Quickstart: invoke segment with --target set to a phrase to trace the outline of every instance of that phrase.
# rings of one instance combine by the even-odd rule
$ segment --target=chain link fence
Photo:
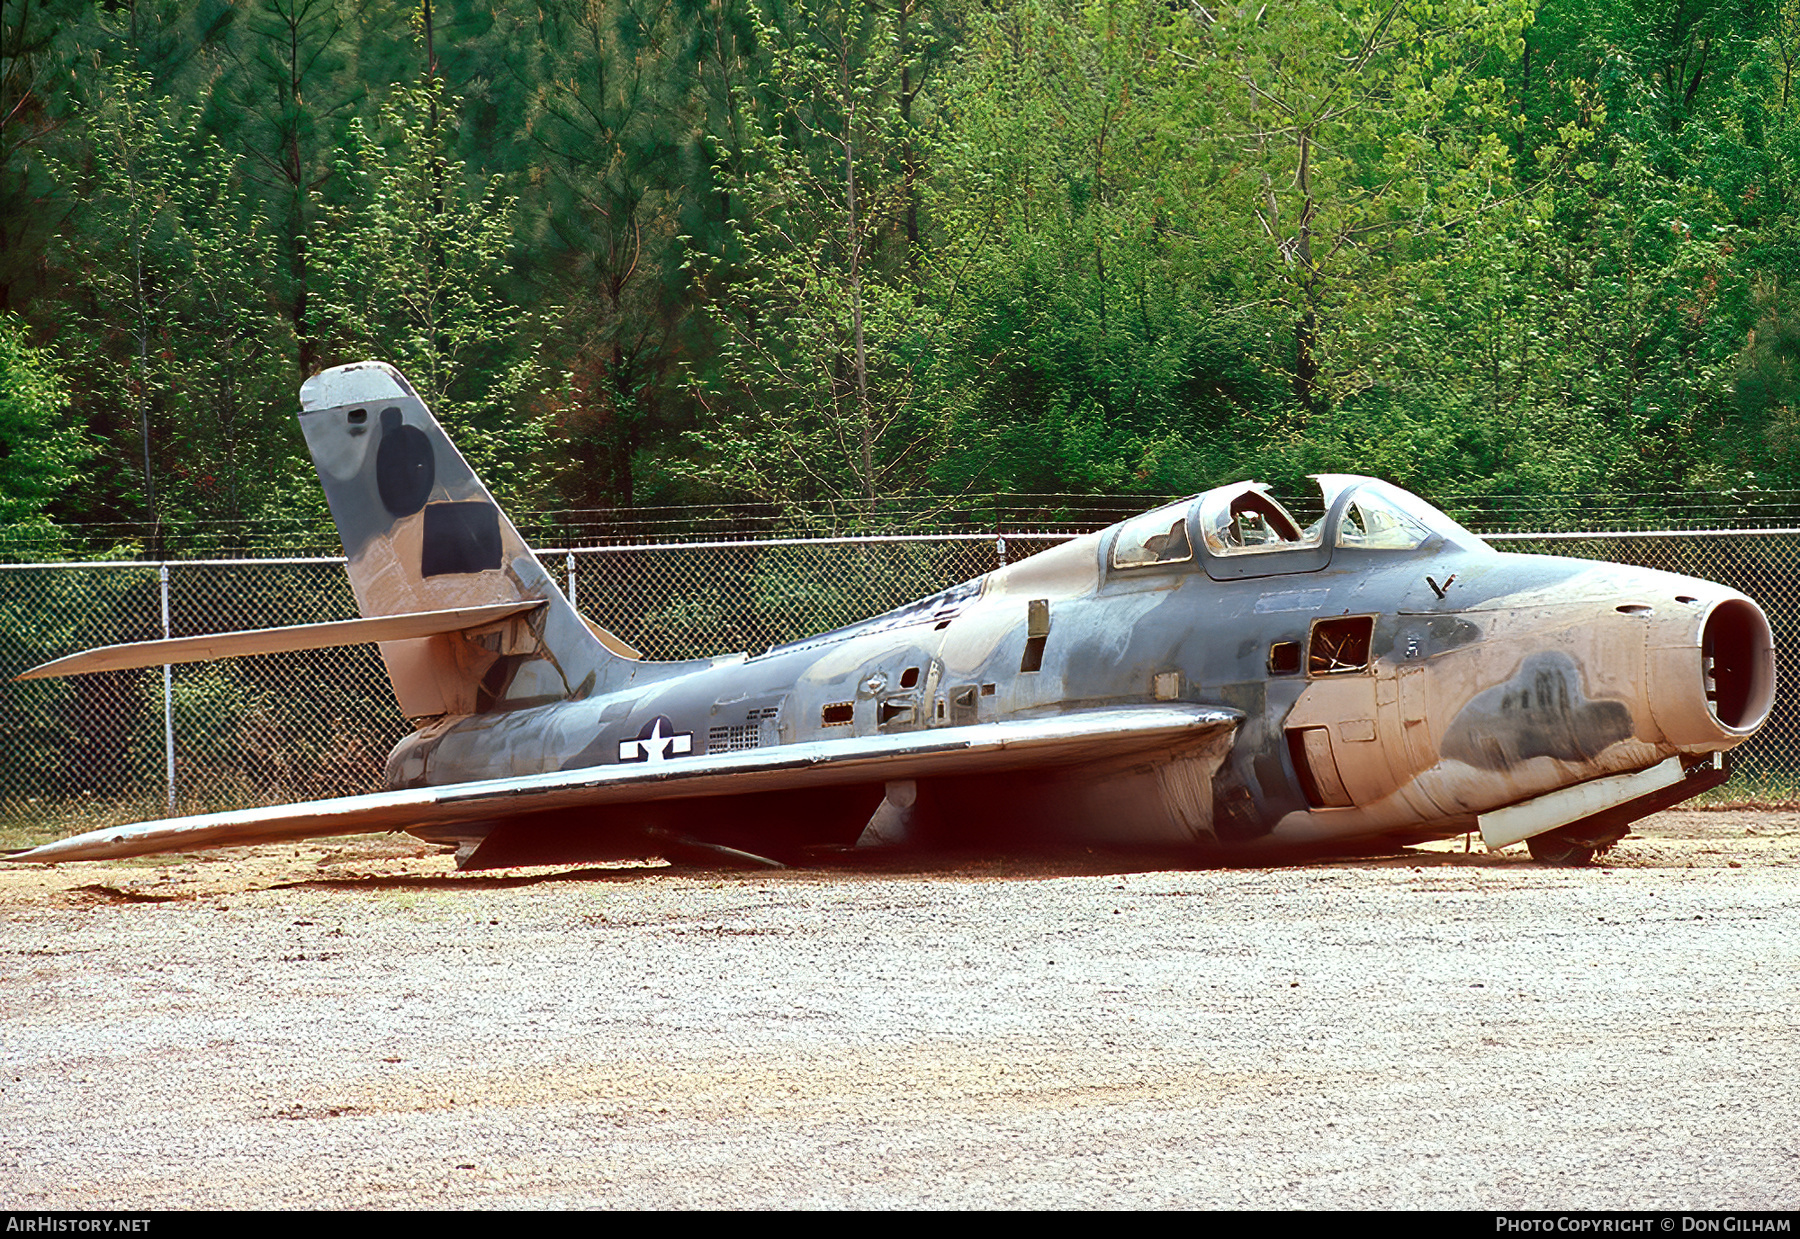
[[[44,661],[93,646],[356,617],[340,558],[117,562],[0,565],[0,789],[0,830],[21,841],[159,816],[360,793],[378,788],[385,754],[406,731],[373,645],[18,683],[9,676]],[[1070,534],[961,534],[610,546],[539,553],[582,611],[654,660],[755,650],[856,621],[1050,547]],[[1782,667],[1800,666],[1800,530],[1646,534],[1488,535],[1500,549],[1613,560],[1716,580],[1742,590],[1768,609]],[[1800,718],[1791,696],[1780,697],[1765,731],[1740,750],[1728,794],[1787,800],[1800,784]]]

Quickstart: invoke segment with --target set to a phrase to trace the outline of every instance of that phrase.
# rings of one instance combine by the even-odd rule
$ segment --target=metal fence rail
[[[377,788],[385,755],[405,731],[374,647],[363,646],[21,683],[0,679],[0,824],[53,834],[158,816],[364,792]],[[858,620],[1036,552],[1072,535],[955,534],[615,546],[539,552],[579,608],[654,660],[754,650]],[[352,618],[356,613],[340,558],[0,565],[0,678],[82,648],[162,637]],[[1775,627],[1778,662],[1800,667],[1800,529],[1761,531],[1489,535],[1499,548],[1633,563],[1728,583],[1763,603]],[[1742,794],[1788,797],[1800,783],[1800,715],[1790,696],[1780,698],[1766,730],[1740,751],[1734,785]]]

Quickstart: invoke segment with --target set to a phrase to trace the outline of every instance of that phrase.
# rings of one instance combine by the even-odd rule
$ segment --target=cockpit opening
[[[1113,568],[1129,568],[1183,562],[1193,559],[1193,549],[1187,533],[1187,514],[1190,504],[1186,501],[1149,512],[1125,522],[1114,543],[1111,560]]]
[[[1437,539],[1467,551],[1489,550],[1480,539],[1423,500],[1385,482],[1353,475],[1316,474],[1317,493],[1294,502],[1311,519],[1306,522],[1271,494],[1265,484],[1249,481],[1224,486],[1133,518],[1120,526],[1110,551],[1112,569],[1138,569],[1189,562],[1195,558],[1197,543],[1204,548],[1208,573],[1236,577],[1319,570],[1329,561],[1333,549],[1368,551],[1412,551]],[[1262,560],[1263,556],[1298,551],[1308,554]]]
[[[1262,553],[1321,545],[1321,528],[1318,522],[1304,530],[1284,506],[1271,496],[1263,484],[1250,482],[1217,489],[1200,496],[1199,519],[1202,536],[1210,553],[1217,556]]]
[[[1388,550],[1409,550],[1417,548],[1431,537],[1431,531],[1401,509],[1379,490],[1366,486],[1358,489],[1345,509],[1339,524],[1336,545],[1340,547]]]

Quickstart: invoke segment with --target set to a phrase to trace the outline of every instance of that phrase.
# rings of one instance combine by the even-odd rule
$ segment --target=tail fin
[[[540,600],[544,605],[479,630],[380,643],[380,649],[402,711],[409,718],[454,715],[548,703],[591,693],[631,652],[584,624],[403,375],[383,362],[363,362],[323,371],[302,384],[300,423],[346,551],[350,582],[362,616],[373,617]]]

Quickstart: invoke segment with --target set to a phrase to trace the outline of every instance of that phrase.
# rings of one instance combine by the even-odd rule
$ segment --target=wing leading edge
[[[1181,752],[1234,731],[1242,716],[1238,711],[1205,706],[1149,706],[1116,708],[920,732],[805,743],[650,763],[619,764],[155,821],[93,831],[4,857],[7,861],[45,863],[112,858],[348,834],[424,829],[513,819],[530,814],[689,798],[720,797],[895,780],[990,774],[1056,766],[1077,766]]]

